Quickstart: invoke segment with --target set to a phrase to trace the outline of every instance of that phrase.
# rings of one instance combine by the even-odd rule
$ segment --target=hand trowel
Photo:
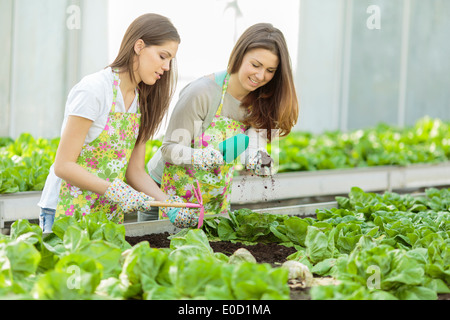
[[[249,144],[249,137],[246,135],[241,133],[231,137],[223,141],[219,145],[219,151],[223,154],[223,158],[226,163],[230,163],[234,161],[238,156],[246,150]]]

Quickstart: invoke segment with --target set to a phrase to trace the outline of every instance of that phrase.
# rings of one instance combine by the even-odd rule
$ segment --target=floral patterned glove
[[[194,227],[198,225],[198,210],[194,209],[182,208],[160,207],[161,211],[162,211],[163,215],[168,217],[172,224],[179,228],[187,228]],[[185,202],[178,196],[171,196],[163,202],[172,203],[180,203]]]
[[[217,167],[224,164],[223,157],[221,152],[211,147],[206,147],[208,148],[194,149],[192,156],[192,162],[196,170],[209,170]]]
[[[249,154],[248,159],[246,164],[246,168],[253,171],[256,175],[261,176],[268,176],[272,174],[273,170],[273,165],[274,161],[270,156],[265,150],[260,149],[255,152]]]
[[[125,215],[136,211],[146,211],[150,210],[150,205],[145,202],[149,201],[153,201],[153,198],[141,192],[137,191],[123,181],[119,179],[115,179],[111,184],[106,191],[104,195],[106,199],[119,205]]]

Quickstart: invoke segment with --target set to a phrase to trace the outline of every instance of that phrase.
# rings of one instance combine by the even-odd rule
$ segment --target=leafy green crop
[[[42,191],[51,166],[54,161],[60,138],[49,139],[39,138],[35,139],[30,133],[23,133],[15,140],[10,138],[0,137],[0,194],[5,193],[12,193],[30,191]],[[147,163],[161,145],[161,141],[157,140],[152,140],[147,142],[146,154],[145,157]]]
[[[434,163],[448,161],[450,157],[450,123],[428,117],[424,117],[416,122],[414,126],[402,128],[381,124],[373,128],[355,130],[348,132],[334,131],[315,135],[308,132],[293,132],[286,137],[281,139],[275,144],[269,146],[269,152],[278,152],[279,162],[279,172],[300,171],[311,171],[327,169],[335,169],[389,165],[398,165],[402,166],[419,163]]]
[[[278,172],[301,171],[308,171],[389,165],[407,165],[421,163],[436,163],[450,160],[450,123],[428,117],[424,117],[411,127],[401,128],[380,124],[373,128],[348,132],[327,132],[315,135],[307,132],[294,132],[275,143],[267,145],[270,153],[278,152],[279,164]],[[59,142],[59,138],[52,139],[34,138],[28,133],[24,133],[15,140],[8,138],[0,138],[0,194],[27,191],[42,190],[50,167],[53,162]],[[147,142],[145,160],[146,164],[162,144],[161,140],[155,139]],[[235,175],[239,174],[239,170],[235,170]]]
[[[287,284],[287,269],[273,268],[269,265],[246,262],[231,264],[227,256],[214,253],[203,230],[186,230],[172,237],[170,249],[151,249],[148,242],[142,242],[132,247],[125,241],[125,227],[110,221],[102,213],[92,213],[86,216],[67,216],[55,221],[53,233],[43,238],[41,229],[25,220],[18,220],[12,225],[10,236],[0,236],[0,298],[15,299],[206,299],[253,299],[289,299],[289,288]]]
[[[3,138],[0,143],[0,193],[11,193],[27,191],[39,191],[43,189],[48,173],[50,167],[54,160],[59,139],[55,139],[49,140],[40,138],[36,139],[27,133],[23,133],[14,141],[8,138]]]
[[[245,261],[231,264],[228,257],[212,251],[209,241],[216,238],[244,242],[275,242],[296,248],[297,252],[289,257],[308,266],[312,273],[319,276],[332,276],[341,282],[337,285],[313,286],[310,292],[313,299],[436,299],[438,293],[450,293],[450,189],[427,189],[425,196],[415,197],[387,192],[383,194],[366,193],[355,186],[347,197],[338,197],[339,208],[317,210],[317,218],[303,218],[285,215],[263,214],[244,209],[230,213],[230,217],[213,217],[206,219],[203,229],[185,230],[171,237],[170,249],[151,248],[148,242],[142,242],[132,247],[126,242],[124,226],[110,221],[101,212],[83,216],[67,216],[55,221],[53,233],[43,238],[41,228],[24,220],[14,222],[9,236],[0,235],[0,297],[11,299],[252,299],[289,299],[286,269]]]
[[[238,210],[230,214],[229,218],[219,217],[205,219],[204,230],[211,239],[216,238],[224,240],[247,242],[275,242],[289,246],[293,246],[299,251],[290,257],[307,265],[314,274],[321,276],[332,276],[343,282],[337,286],[320,286],[311,288],[312,299],[436,299],[438,293],[450,293],[450,189],[428,189],[425,196],[416,197],[387,192],[382,195],[373,193],[365,193],[359,188],[353,187],[348,197],[337,197],[339,208],[317,210],[316,214],[317,218],[301,218],[294,216],[267,214],[259,214],[247,209]]]

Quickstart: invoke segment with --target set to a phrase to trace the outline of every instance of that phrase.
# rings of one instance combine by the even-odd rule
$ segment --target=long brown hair
[[[117,68],[122,72],[128,72],[131,80],[135,81],[133,69],[135,56],[134,45],[139,39],[143,40],[146,46],[161,45],[168,41],[175,41],[180,43],[180,37],[176,29],[168,18],[157,14],[149,13],[141,16],[134,20],[128,28],[123,38],[117,57],[110,66],[113,69]],[[138,136],[137,141],[144,142],[151,138],[158,130],[167,112],[176,87],[176,81],[177,75],[175,58],[170,61],[170,71],[164,73],[161,78],[153,85],[147,85],[143,82],[138,83],[140,109],[141,115],[141,123]]]
[[[241,102],[241,106],[248,108],[249,112],[244,123],[257,129],[267,129],[269,142],[272,138],[271,129],[279,129],[279,136],[282,137],[288,135],[298,119],[298,102],[292,72],[291,61],[284,36],[280,30],[267,23],[259,23],[248,28],[240,37],[236,43],[231,53],[228,65],[228,73],[232,74],[238,72],[242,64],[244,55],[250,50],[260,48],[268,50],[278,56],[279,64],[274,76],[269,83],[249,93]]]

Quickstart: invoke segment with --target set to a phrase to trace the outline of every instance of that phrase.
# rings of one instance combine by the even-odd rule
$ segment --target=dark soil
[[[240,243],[233,243],[226,241],[210,241],[210,245],[214,252],[219,252],[229,256],[233,254],[237,249],[244,248],[248,250],[255,258],[258,263],[268,263],[273,266],[279,266],[286,261],[288,256],[296,252],[296,249],[273,243],[266,244],[260,243],[253,245],[247,245]],[[171,235],[167,233],[155,234],[133,237],[126,237],[126,241],[133,246],[142,241],[148,241],[152,248],[170,248],[170,240],[167,238]],[[293,300],[306,300],[310,299],[308,293],[310,289],[296,288],[291,288],[290,297]]]
[[[237,249],[244,248],[250,251],[258,263],[268,263],[275,267],[280,265],[287,260],[286,258],[297,251],[293,248],[286,247],[275,243],[266,244],[260,243],[253,245],[247,245],[240,243],[233,243],[225,241],[211,241],[210,244],[214,252],[220,252],[228,256],[232,255]],[[148,241],[152,248],[170,248],[170,240],[167,238],[171,235],[167,233],[155,234],[133,237],[126,237],[126,241],[133,246],[142,241]],[[291,286],[290,296],[292,300],[306,300],[310,299],[309,294],[308,295],[309,289],[300,288],[293,286]],[[450,294],[438,294],[438,300],[450,300]]]
[[[250,252],[259,263],[268,263],[274,266],[278,266],[285,262],[288,256],[296,252],[295,248],[291,248],[274,243],[266,244],[260,243],[253,245],[247,245],[240,243],[233,243],[226,241],[211,241],[210,244],[214,252],[220,252],[228,256],[232,255],[238,248],[244,248],[250,251]],[[156,248],[169,248],[170,246],[169,233],[165,233],[145,235],[136,237],[126,237],[126,241],[133,246],[142,241],[148,241],[151,247]]]
[[[142,236],[130,237],[126,236],[126,240],[129,244],[133,246],[143,241],[148,241],[150,245],[150,247],[155,248],[169,248],[170,246],[170,241],[168,238],[170,235],[166,232],[167,233],[155,234],[151,234]]]

